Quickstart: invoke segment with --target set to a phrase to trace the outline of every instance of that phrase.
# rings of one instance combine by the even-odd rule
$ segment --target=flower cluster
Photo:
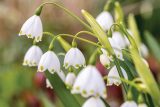
[[[25,35],[29,38],[34,38],[34,45],[29,48],[25,55],[23,65],[30,66],[37,66],[37,71],[40,72],[44,72],[47,70],[52,74],[57,73],[57,74],[71,92],[73,94],[81,94],[82,97],[87,98],[87,101],[81,106],[84,107],[105,107],[105,104],[102,99],[106,99],[107,95],[107,91],[106,86],[109,86],[114,85],[118,86],[122,84],[122,78],[127,81],[128,81],[129,78],[128,73],[126,68],[123,68],[120,64],[119,66],[115,63],[115,59],[116,60],[124,62],[125,61],[125,57],[123,55],[123,51],[128,49],[131,45],[128,39],[122,32],[114,30],[112,33],[111,37],[107,38],[112,49],[113,49],[113,53],[112,54],[107,50],[108,49],[101,44],[100,45],[100,47],[98,47],[101,52],[98,53],[99,59],[102,65],[109,71],[108,75],[104,76],[107,77],[107,82],[105,82],[105,78],[102,76],[100,72],[93,63],[86,64],[86,60],[83,54],[80,49],[79,50],[76,46],[72,46],[66,53],[64,57],[63,66],[64,68],[61,67],[61,62],[60,64],[59,56],[52,50],[53,46],[53,42],[56,38],[57,37],[53,37],[53,39],[47,52],[43,53],[41,49],[36,44],[36,42],[38,42],[42,40],[43,30],[42,23],[39,15],[36,14],[29,18],[23,25],[18,36]],[[114,20],[111,14],[107,11],[104,11],[98,15],[96,19],[97,23],[99,24],[98,26],[104,30],[104,32],[111,30],[113,29],[111,29],[114,24]],[[146,46],[142,43],[141,43],[138,48],[140,53],[144,58],[142,58],[142,59],[148,67],[148,64],[145,59],[148,55],[148,50]],[[123,107],[146,107],[146,105],[145,104],[141,104],[137,105],[134,101],[126,101],[125,103],[120,106]],[[54,88],[53,83],[51,86],[50,80],[46,79],[46,87],[53,88]],[[129,32],[130,36],[134,37],[132,33],[133,32]],[[65,69],[65,72],[62,71],[62,69]],[[96,60],[96,57],[93,59]]]

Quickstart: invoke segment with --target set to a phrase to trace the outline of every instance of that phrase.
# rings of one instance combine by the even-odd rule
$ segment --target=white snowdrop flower
[[[120,32],[113,32],[112,34],[112,38],[121,49],[125,48],[127,44],[124,37],[123,36]]]
[[[65,81],[65,75],[63,71],[59,71],[61,72],[56,72],[63,82]],[[51,84],[47,78],[46,81],[46,87],[49,88],[53,89],[52,85]]]
[[[124,60],[123,57],[122,51],[120,47],[114,40],[112,40],[114,39],[109,37],[108,39],[116,55],[116,57],[122,60]]]
[[[127,101],[123,103],[120,107],[138,107],[138,106],[135,101]]]
[[[100,57],[100,61],[102,65],[108,68],[110,67],[110,61],[108,56],[104,54],[101,54]]]
[[[120,79],[119,80],[120,77],[117,69],[116,66],[113,66],[109,72],[108,75],[108,80],[107,85],[109,86],[114,84],[118,86],[119,85],[122,83]],[[128,79],[128,77],[126,72],[121,66],[122,73],[125,79]]]
[[[39,63],[41,57],[43,53],[42,51],[38,46],[34,45],[33,46],[29,48],[25,55],[23,63],[23,65],[33,66],[37,66]]]
[[[67,87],[72,87],[73,83],[75,82],[76,76],[73,72],[69,72],[66,77],[65,82],[65,83]]]
[[[127,37],[125,36],[124,35],[126,46],[130,46],[130,43]],[[132,34],[131,30],[127,29],[128,33],[133,37],[134,40],[133,32]]]
[[[104,31],[109,30],[113,23],[114,23],[112,15],[108,12],[106,11],[101,12],[97,17],[96,20],[102,28]]]
[[[64,60],[64,66],[66,69],[71,66],[75,67],[73,68],[78,68],[82,66],[85,66],[86,61],[85,63],[85,58],[82,52],[77,48],[71,48],[66,54]]]
[[[104,98],[106,98],[106,87],[102,76],[95,66],[89,65],[81,71],[78,75],[76,79],[71,92],[74,94],[79,93],[84,97],[95,96],[100,96]]]
[[[138,107],[149,107],[144,103],[140,103],[142,104],[138,104]]]
[[[60,72],[60,62],[58,58],[54,52],[52,51],[47,51],[47,52],[43,54],[40,60],[38,67],[38,71],[42,72],[46,70],[47,70],[51,73],[54,73],[56,70],[56,72]]]
[[[40,17],[36,15],[34,15],[28,19],[23,25],[20,31],[19,36],[24,35],[25,35],[29,38],[35,38],[36,39],[36,43],[37,42],[41,41],[43,33],[42,23]]]
[[[145,44],[141,43],[140,48],[140,53],[145,59],[149,54],[149,52],[147,46]]]
[[[47,78],[46,81],[46,88],[50,88],[53,89],[53,88],[49,80]]]
[[[106,107],[103,101],[98,97],[92,97],[90,98],[86,101],[85,102],[82,106],[83,107]]]

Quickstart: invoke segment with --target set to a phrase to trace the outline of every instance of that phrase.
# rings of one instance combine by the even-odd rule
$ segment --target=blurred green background
[[[44,77],[42,73],[36,73],[36,68],[30,68],[22,66],[23,58],[25,53],[32,44],[32,40],[25,37],[18,37],[17,35],[22,25],[28,18],[34,14],[34,11],[38,5],[45,1],[52,1],[50,0],[0,0],[0,107],[54,107],[52,106],[59,107],[63,107],[59,100],[54,95],[51,90],[45,88],[45,81]],[[160,38],[160,0],[119,0],[123,7],[124,12],[126,17],[130,13],[134,13],[136,17],[137,22],[142,38],[144,38],[143,30],[149,30],[159,42]],[[78,22],[71,17],[66,14],[61,10],[51,5],[47,5],[43,10],[41,17],[43,23],[44,31],[48,31],[52,32],[56,34],[61,33],[68,33],[73,34],[83,29],[79,22]],[[105,4],[107,0],[57,0],[54,2],[58,2],[73,12],[77,15],[82,18],[80,11],[81,9],[85,9],[91,13],[95,17],[102,11]],[[79,44],[78,45],[85,54],[86,56],[91,54],[94,48],[89,45],[82,44],[79,40]],[[42,42],[38,43],[38,44],[42,49],[44,53],[47,49],[50,41],[50,37],[44,37]],[[55,49],[56,53],[63,52],[63,50],[57,42]],[[88,38],[94,40],[94,38],[90,38],[86,35],[84,35],[83,38]],[[159,70],[159,66],[155,64],[154,67]],[[110,100],[110,104],[115,103],[114,101]],[[88,48],[90,52],[85,53]],[[67,38],[68,42],[70,40]]]

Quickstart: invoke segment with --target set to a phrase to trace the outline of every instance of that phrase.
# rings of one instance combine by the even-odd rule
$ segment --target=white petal
[[[149,53],[148,49],[146,45],[142,43],[140,46],[140,51],[141,55],[145,58],[148,57]]]
[[[42,36],[43,32],[43,29],[41,20],[39,16],[35,15],[34,15],[28,19],[23,25],[21,29],[19,34],[20,36],[23,35],[27,35],[28,38],[34,38],[35,37],[37,42],[41,41]]]
[[[108,56],[104,54],[101,54],[100,56],[100,60],[101,64],[107,67],[111,66],[110,65],[110,61]]]
[[[85,60],[84,56],[81,51],[77,48],[71,48],[66,54],[64,60],[64,64],[65,68],[67,68],[71,66],[75,67],[73,68],[78,68],[82,66],[85,66]]]
[[[102,28],[104,31],[109,30],[111,26],[113,23],[113,19],[112,15],[108,12],[105,11],[101,13],[97,16],[96,20]]]
[[[123,36],[120,32],[113,32],[112,37],[112,39],[117,43],[115,44],[119,44],[118,45],[121,49],[125,48],[126,44],[127,44]]]
[[[46,53],[42,55],[38,68],[39,69],[37,70],[42,72],[48,69],[50,73],[54,73],[56,70],[56,72],[60,72],[60,63],[58,58],[54,52],[52,51],[47,51]]]
[[[63,71],[59,71],[61,72],[56,72],[63,82],[65,81],[65,75]]]
[[[92,97],[88,99],[82,106],[83,107],[106,107],[103,101],[98,97],[96,98],[97,97]]]
[[[121,84],[121,80],[117,78],[120,78],[118,71],[116,67],[117,66],[113,66],[109,72],[108,75],[108,80],[107,85],[109,86],[114,84],[118,86],[119,85]],[[128,77],[126,72],[121,66],[122,73],[125,79],[128,79]],[[115,78],[114,79],[114,77],[115,77]]]
[[[38,46],[34,45],[35,46],[30,47],[26,54],[25,55],[23,65],[33,66],[37,66],[41,57],[43,53],[42,51]]]
[[[127,101],[123,103],[120,107],[138,107],[135,101]]]
[[[76,76],[74,73],[70,72],[69,72],[66,77],[65,82],[65,83],[68,87],[72,87],[73,83],[75,82]]]
[[[53,88],[49,80],[47,78],[46,81],[46,87],[49,88],[53,89]]]
[[[105,84],[101,75],[97,69],[97,68],[91,65],[89,65],[85,68],[79,73],[73,86],[72,93],[80,93],[83,97],[96,96],[100,96],[104,98],[106,97],[106,89]]]

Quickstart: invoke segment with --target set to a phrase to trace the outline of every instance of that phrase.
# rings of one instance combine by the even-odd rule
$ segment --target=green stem
[[[59,34],[56,36],[49,32],[44,32],[43,34],[49,35],[53,37],[54,35],[55,39],[56,39],[56,38],[64,36],[74,38],[82,41],[93,45],[99,47],[100,47],[102,46],[97,44],[97,43],[87,40],[83,38],[77,37],[70,34]]]
[[[86,23],[73,13],[67,9],[60,5],[54,2],[46,2],[42,4],[38,7],[38,8],[42,7],[47,4],[52,4],[60,8],[66,12],[68,14],[77,20],[83,25],[84,25],[84,28],[85,26],[88,30],[92,31],[91,30],[90,26],[86,24]]]

